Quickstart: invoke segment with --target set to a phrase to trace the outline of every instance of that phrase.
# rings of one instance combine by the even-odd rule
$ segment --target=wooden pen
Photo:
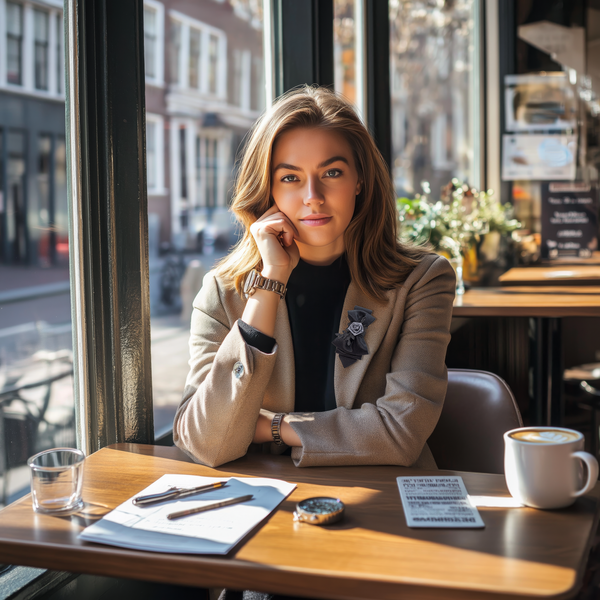
[[[167,519],[171,520],[206,511],[245,502],[253,499],[253,495],[246,495],[240,497],[224,500],[200,507],[192,508],[168,514]]]

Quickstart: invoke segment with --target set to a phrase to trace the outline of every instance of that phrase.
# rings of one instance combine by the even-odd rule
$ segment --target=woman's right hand
[[[256,243],[262,258],[263,266],[261,274],[265,277],[279,281],[286,284],[292,271],[297,265],[299,261],[299,251],[295,239],[298,232],[290,220],[277,206],[273,205],[250,227],[250,231]]]

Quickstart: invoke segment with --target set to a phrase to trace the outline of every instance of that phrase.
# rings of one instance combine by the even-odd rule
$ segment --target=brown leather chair
[[[504,380],[492,373],[484,371],[460,369],[448,369],[449,378],[447,394],[439,422],[429,439],[428,444],[439,468],[443,469],[502,474],[504,470],[504,445],[503,434],[511,429],[523,426],[521,415],[512,392]]]

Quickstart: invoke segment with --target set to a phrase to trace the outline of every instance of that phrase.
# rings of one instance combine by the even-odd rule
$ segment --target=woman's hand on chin
[[[257,244],[263,263],[262,275],[268,278],[276,280],[286,284],[292,271],[297,265],[299,261],[299,250],[294,238],[299,234],[289,218],[274,205],[263,214],[250,228],[251,233]]]

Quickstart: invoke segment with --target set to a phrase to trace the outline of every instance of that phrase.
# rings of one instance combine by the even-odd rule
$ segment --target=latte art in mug
[[[518,431],[510,434],[510,437],[516,440],[533,443],[548,444],[557,444],[571,442],[578,440],[579,436],[577,434],[563,430],[556,430],[544,429],[536,430],[532,429],[530,430]]]

